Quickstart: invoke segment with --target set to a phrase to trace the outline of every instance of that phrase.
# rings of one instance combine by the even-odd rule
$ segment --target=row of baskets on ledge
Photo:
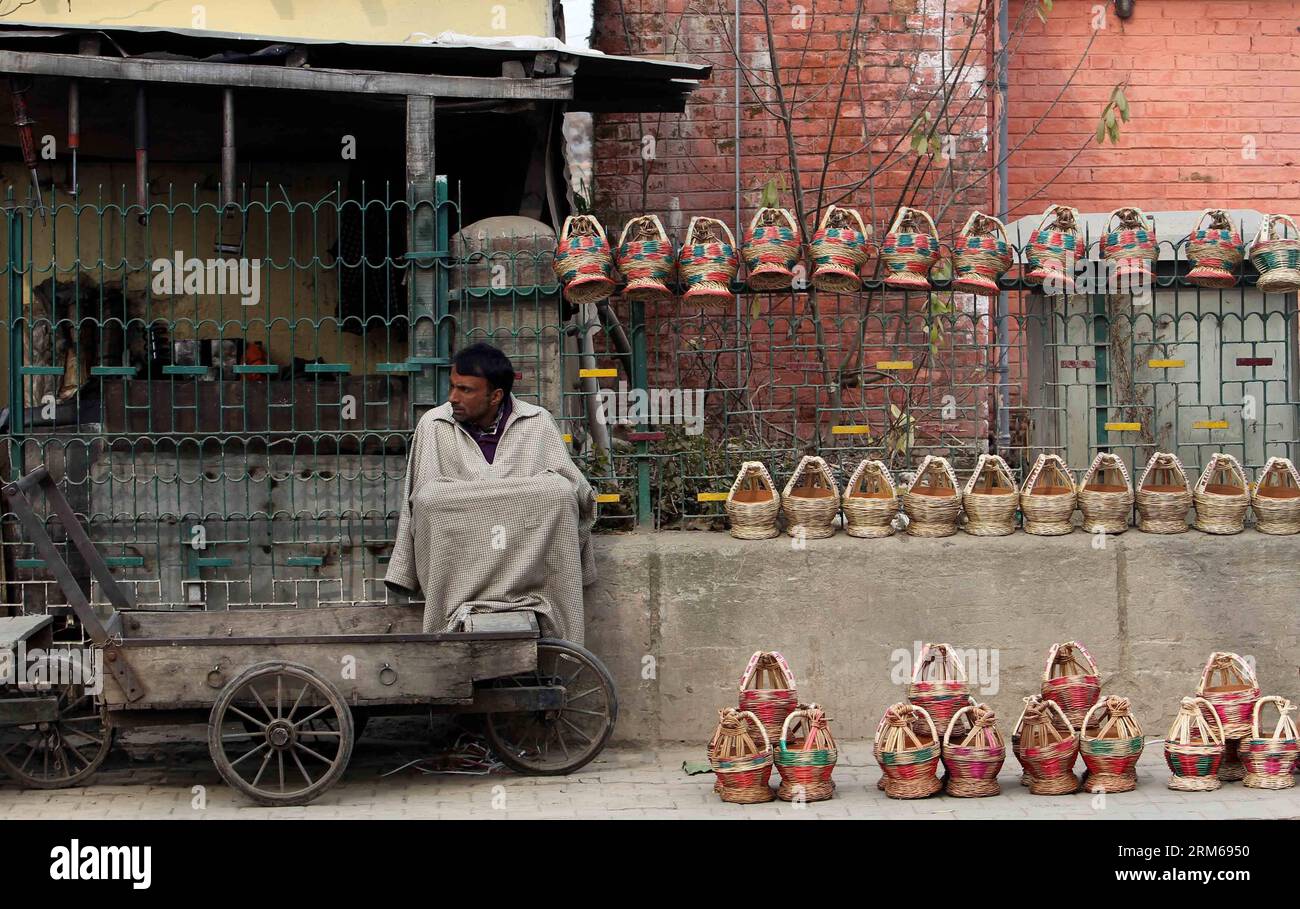
[[[649,303],[672,298],[680,279],[687,302],[728,302],[743,259],[750,288],[760,292],[790,290],[805,253],[799,225],[789,209],[759,208],[744,235],[738,252],[732,230],[720,219],[692,217],[684,243],[676,249],[657,216],[644,214],[629,221],[612,247],[599,220],[589,214],[570,216],[563,224],[554,259],[554,269],[569,301],[579,304],[603,300],[615,292],[614,268],[625,278],[624,296]],[[889,289],[931,290],[930,273],[943,256],[938,232],[930,215],[918,209],[900,207],[879,250],[870,242],[871,230],[856,210],[832,205],[825,211],[808,246],[812,286],[828,292],[849,293],[862,290],[862,268],[877,250]],[[1052,295],[1074,292],[1073,267],[1087,257],[1078,209],[1054,204],[1048,208],[1027,244],[1024,280]],[[1015,257],[1003,223],[994,216],[973,212],[951,252],[954,291],[995,296]],[[1224,210],[1205,210],[1185,242],[1193,266],[1185,279],[1196,287],[1217,288],[1233,287],[1247,250]],[[1113,266],[1116,277],[1135,281],[1151,279],[1159,250],[1153,221],[1138,208],[1126,207],[1110,213],[1100,245],[1101,256]],[[1300,231],[1286,215],[1267,215],[1248,253],[1259,274],[1257,287],[1264,292],[1289,293],[1300,289]]]
[[[998,455],[982,455],[963,489],[946,458],[925,456],[913,480],[900,490],[887,466],[879,460],[861,460],[852,474],[842,495],[828,463],[818,456],[804,456],[780,493],[762,462],[744,461],[727,495],[725,506],[734,538],[753,540],[778,536],[777,515],[783,512],[789,536],[815,539],[834,535],[840,514],[848,535],[869,538],[892,535],[900,522],[897,517],[901,506],[909,535],[938,538],[955,534],[964,513],[964,530],[972,535],[993,536],[1014,533],[1021,514],[1025,532],[1040,535],[1071,534],[1074,510],[1082,510],[1084,531],[1123,533],[1136,502],[1139,530],[1167,535],[1188,530],[1187,513],[1195,508],[1194,527],[1210,534],[1234,534],[1243,531],[1248,508],[1253,507],[1258,531],[1273,534],[1300,533],[1300,474],[1287,458],[1270,458],[1257,484],[1249,484],[1238,461],[1229,454],[1214,454],[1193,487],[1175,454],[1155,453],[1134,488],[1122,459],[1112,453],[1099,453],[1079,484],[1060,455],[1041,454],[1018,489],[1008,464]]]
[[[877,786],[894,799],[924,798],[943,790],[955,797],[985,797],[1001,793],[997,778],[1006,758],[1006,743],[990,706],[973,700],[960,659],[949,644],[925,644],[914,667],[906,701],[889,706],[876,729],[873,754],[882,774]],[[1038,795],[1061,795],[1079,791],[1118,793],[1134,790],[1145,737],[1126,697],[1102,696],[1098,666],[1082,643],[1069,641],[1051,647],[1038,694],[1028,697],[1011,737],[1011,751],[1023,768],[1021,783]],[[831,798],[836,787],[831,777],[839,755],[823,709],[816,704],[800,705],[793,673],[780,652],[755,652],[741,680],[738,707],[721,709],[708,754],[717,792],[724,801],[751,804],[773,800],[816,801]],[[1243,780],[1247,788],[1292,789],[1300,750],[1292,702],[1277,696],[1262,697],[1251,666],[1236,654],[1215,652],[1206,663],[1195,697],[1184,698],[1164,743],[1171,790],[1211,791],[1225,780]],[[1265,706],[1274,707],[1278,717],[1271,731],[1260,725]],[[1087,769],[1081,782],[1073,770],[1079,756]],[[775,793],[769,785],[774,766],[782,779]],[[943,779],[938,776],[940,762],[947,771]]]

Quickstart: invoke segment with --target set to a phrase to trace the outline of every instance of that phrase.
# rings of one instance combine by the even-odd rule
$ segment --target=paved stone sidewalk
[[[939,796],[913,801],[891,800],[875,787],[879,773],[867,742],[843,743],[835,776],[838,787],[835,799],[799,807],[782,802],[745,806],[722,803],[711,793],[712,775],[686,776],[681,763],[703,758],[703,747],[669,747],[652,751],[609,749],[582,771],[564,778],[523,777],[508,773],[487,776],[427,775],[409,769],[383,779],[380,775],[412,759],[410,749],[361,746],[344,780],[308,807],[273,809],[252,805],[223,784],[203,754],[193,750],[185,758],[171,757],[164,763],[134,760],[117,755],[87,788],[51,791],[20,791],[8,782],[0,784],[0,819],[54,818],[413,818],[434,819],[585,818],[1024,818],[1142,819],[1300,818],[1300,789],[1277,791],[1251,790],[1233,782],[1212,793],[1180,793],[1169,790],[1159,739],[1149,741],[1139,768],[1139,787],[1135,792],[1113,795],[1032,796],[1018,782],[1019,771],[1012,757],[1001,774],[1002,796],[975,800]],[[195,787],[201,787],[207,806],[195,808]]]

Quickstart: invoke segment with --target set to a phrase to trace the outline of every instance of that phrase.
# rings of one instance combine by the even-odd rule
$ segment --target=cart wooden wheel
[[[338,688],[310,667],[294,663],[273,661],[256,664],[232,679],[219,694],[209,718],[209,748],[212,760],[225,782],[262,805],[285,806],[307,804],[339,780],[347,765],[355,739],[351,712]]]
[[[0,729],[0,770],[25,788],[49,789],[70,787],[86,782],[97,770],[112,748],[113,731],[104,708],[96,703],[95,690],[99,687],[91,669],[75,654],[51,654],[35,660],[23,667],[30,681],[13,685],[4,692],[6,697],[58,698],[58,716],[56,720]]]
[[[538,665],[535,671],[496,681],[494,686],[562,686],[565,690],[564,703],[558,710],[487,714],[486,732],[495,754],[508,767],[522,773],[534,775],[564,775],[579,769],[600,753],[614,730],[618,707],[614,683],[608,671],[598,658],[578,645],[556,639],[543,639],[538,642]]]

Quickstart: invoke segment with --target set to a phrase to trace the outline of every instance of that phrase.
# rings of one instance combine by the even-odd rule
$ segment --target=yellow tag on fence
[[[599,503],[617,503],[620,499],[620,494],[596,494],[596,501]]]
[[[877,361],[874,367],[878,370],[886,371],[899,370],[912,370],[914,367],[912,361],[892,360]]]
[[[1138,422],[1106,422],[1103,427],[1108,431],[1125,431],[1136,432],[1141,430],[1141,424]]]
[[[1193,428],[1210,430],[1219,429],[1229,429],[1229,422],[1225,420],[1202,420],[1193,422]]]
[[[617,377],[618,373],[617,368],[592,368],[588,369],[580,369],[579,374],[580,378],[596,378]]]
[[[1180,359],[1152,359],[1148,361],[1148,367],[1155,369],[1180,368],[1186,365],[1185,361]]]
[[[697,501],[701,502],[722,501],[726,501],[728,493],[724,492],[704,492],[697,494]]]
[[[869,434],[871,427],[864,425],[834,425],[832,428],[832,435],[849,434]]]
[[[572,434],[566,433],[562,435],[563,441],[567,444],[572,444],[573,440]]]

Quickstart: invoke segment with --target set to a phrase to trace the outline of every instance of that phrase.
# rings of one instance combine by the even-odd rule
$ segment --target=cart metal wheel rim
[[[351,711],[337,687],[311,668],[295,663],[271,662],[251,666],[224,687],[213,707],[209,722],[209,753],[226,783],[263,805],[305,805],[338,781],[348,764],[355,737]]]
[[[493,687],[517,687],[558,684],[566,689],[564,705],[559,710],[488,714],[486,720],[488,737],[498,758],[509,767],[524,773],[549,775],[570,773],[588,763],[603,749],[615,726],[618,706],[612,677],[599,659],[583,648],[565,641],[545,639],[538,642],[538,666],[534,671],[495,681]]]
[[[74,657],[67,655],[49,655],[35,661],[30,665],[46,679],[83,679],[82,683],[56,681],[52,684],[15,685],[6,690],[5,696],[30,697],[46,697],[57,691],[59,719],[52,723],[34,723],[0,730],[0,771],[24,787],[46,789],[71,787],[86,782],[99,768],[112,748],[113,732],[103,705],[96,703],[94,677],[58,674],[50,667],[54,661],[62,665],[58,673],[71,673]]]

